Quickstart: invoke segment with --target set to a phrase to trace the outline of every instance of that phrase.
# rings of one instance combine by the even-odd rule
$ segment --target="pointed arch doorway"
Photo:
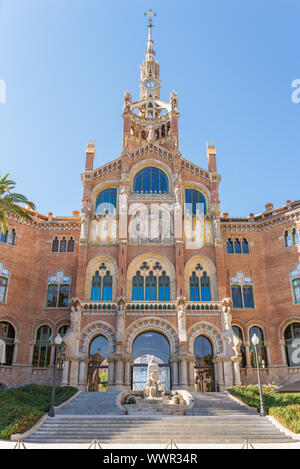
[[[195,339],[194,344],[195,368],[194,367],[195,383],[195,392],[212,392],[216,391],[215,378],[213,358],[213,346],[210,340],[204,335],[200,335]]]
[[[109,351],[109,343],[107,339],[101,335],[97,335],[91,342],[89,348],[88,376],[87,381],[87,392],[106,392],[108,384],[108,362],[107,362]]]
[[[153,355],[159,366],[159,374],[161,383],[163,384],[166,390],[171,390],[171,370],[169,362],[170,356],[170,344],[166,337],[160,333],[152,331],[147,331],[137,336],[133,343],[132,350],[133,361],[131,382],[133,390],[143,390],[147,383],[147,379],[148,363]]]

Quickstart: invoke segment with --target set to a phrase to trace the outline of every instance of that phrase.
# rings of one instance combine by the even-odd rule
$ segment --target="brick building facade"
[[[9,232],[0,237],[0,384],[17,385],[28,383],[49,384],[52,378],[51,366],[55,355],[54,339],[58,333],[65,337],[65,353],[59,371],[61,383],[76,385],[81,389],[100,390],[107,384],[109,389],[143,386],[148,356],[155,355],[160,365],[162,379],[167,387],[206,390],[222,390],[233,384],[256,382],[255,363],[250,339],[254,332],[260,336],[259,354],[263,382],[280,384],[300,380],[300,243],[300,201],[287,201],[286,206],[275,209],[272,204],[266,204],[264,213],[243,218],[231,218],[225,213],[220,214],[219,185],[221,178],[217,171],[216,152],[213,142],[207,145],[208,170],[184,159],[180,152],[178,129],[179,111],[177,93],[171,92],[169,103],[160,99],[160,67],[155,59],[150,20],[146,56],[141,68],[140,99],[133,102],[129,91],[124,94],[123,121],[123,147],[120,157],[99,168],[94,169],[95,143],[87,143],[85,170],[81,176],[83,187],[82,215],[74,211],[72,217],[57,217],[31,212],[32,221],[23,221],[9,214]]]

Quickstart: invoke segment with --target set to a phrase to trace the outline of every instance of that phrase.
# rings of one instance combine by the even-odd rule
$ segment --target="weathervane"
[[[150,28],[154,27],[153,26],[152,21],[152,17],[156,16],[156,13],[153,12],[151,8],[148,9],[150,10],[146,13],[143,14],[146,16],[148,16],[149,20],[149,24],[147,26]]]

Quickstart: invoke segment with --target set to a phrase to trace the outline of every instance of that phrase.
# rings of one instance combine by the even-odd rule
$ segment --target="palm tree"
[[[35,206],[33,202],[29,201],[24,195],[18,193],[12,192],[14,190],[16,183],[9,179],[9,174],[7,174],[2,178],[0,173],[0,223],[5,233],[7,230],[7,212],[18,215],[21,219],[31,219],[31,217],[27,211],[18,204],[25,204],[31,208],[31,209],[35,210]]]

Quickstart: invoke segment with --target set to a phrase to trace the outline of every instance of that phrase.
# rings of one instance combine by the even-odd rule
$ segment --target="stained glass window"
[[[147,278],[146,279],[146,301],[156,301],[157,299],[157,279],[158,278],[154,277],[153,272],[150,272]]]
[[[258,357],[260,367],[264,368],[268,366],[266,348],[264,344],[264,336],[263,332],[261,328],[256,326],[253,326],[250,330],[249,334],[250,336],[250,356],[251,366],[255,368],[257,367],[256,359],[255,354],[255,350],[251,340],[254,334],[255,334],[259,337],[260,341],[258,347],[257,345]]]
[[[60,252],[66,252],[67,246],[67,242],[65,237],[63,237],[60,243]]]
[[[200,301],[199,281],[199,278],[197,277],[195,272],[193,272],[191,277],[190,278],[190,301]]]
[[[11,245],[15,245],[16,235],[15,229],[12,229],[12,230],[8,232],[7,243]]]
[[[59,242],[58,237],[55,237],[54,241],[53,239],[52,248],[52,252],[58,252],[59,250]]]
[[[101,299],[101,283],[102,281],[101,276],[100,276],[98,271],[96,271],[95,275],[92,280],[92,285],[91,300],[94,301],[100,301]]]
[[[50,285],[48,286],[47,303],[47,307],[52,307],[56,308],[57,307],[58,291],[58,285],[54,284],[55,285]]]
[[[33,363],[33,367],[47,367],[50,365],[51,345],[51,330],[49,326],[44,325],[38,329],[37,334],[36,345],[34,346]]]
[[[237,238],[234,242],[234,250],[235,254],[241,254],[241,244],[239,240]]]
[[[287,231],[286,231],[284,236],[285,242],[285,246],[288,247],[292,246],[292,241],[291,234]]]
[[[70,285],[60,285],[59,289],[58,308],[67,308],[69,303],[69,297],[70,289]]]
[[[250,285],[243,285],[243,298],[244,308],[254,308],[254,304],[253,287]]]
[[[198,213],[202,214],[206,214],[206,203],[205,198],[202,193],[196,190],[192,189],[186,189],[185,192],[185,212],[191,214],[195,215]]]
[[[242,241],[242,250],[243,254],[248,254],[249,252],[249,246],[248,241],[244,238]]]
[[[242,294],[241,286],[239,285],[234,285],[230,287],[232,288],[231,289],[232,294],[233,308],[243,309]]]
[[[4,322],[0,322],[0,365],[11,366],[13,362],[14,341],[15,337],[15,331],[13,327],[10,323]]]
[[[159,277],[159,301],[170,301],[170,279],[166,274],[164,271],[162,274],[163,275]]]
[[[115,188],[110,188],[101,192],[97,195],[96,202],[96,214],[114,213],[117,205],[117,189]]]
[[[233,254],[233,243],[231,239],[228,239],[227,242],[227,253],[229,254]]]
[[[68,242],[68,246],[67,251],[70,252],[74,252],[74,245],[75,245],[73,237],[71,237]]]
[[[203,272],[203,276],[201,278],[201,301],[211,301],[210,284],[210,278],[208,277],[206,272]]]
[[[297,229],[295,227],[292,231],[292,239],[293,245],[298,245],[300,243],[299,240],[299,233]]]
[[[8,283],[8,279],[4,277],[0,277],[0,303],[4,303],[6,299],[7,287]]]
[[[166,175],[163,171],[158,168],[154,167],[147,167],[139,171],[134,178],[133,185],[133,191],[136,193],[146,192],[169,193],[169,186],[168,179]]]
[[[300,323],[294,323],[289,325],[285,331],[285,342],[288,362],[288,366],[291,367],[298,366],[299,368],[299,358],[298,346],[295,347],[294,341],[300,339]]]
[[[1,230],[0,237],[0,242],[6,243],[7,239],[8,231],[5,232],[2,228]]]
[[[111,301],[112,299],[112,277],[109,272],[106,272],[106,274],[103,278],[103,289],[102,300],[105,301]]]
[[[298,279],[293,280],[293,286],[295,301],[296,304],[300,304],[300,278]]]
[[[135,277],[133,277],[132,286],[132,300],[135,301],[140,301],[144,299],[144,280],[139,271],[138,271]]]

